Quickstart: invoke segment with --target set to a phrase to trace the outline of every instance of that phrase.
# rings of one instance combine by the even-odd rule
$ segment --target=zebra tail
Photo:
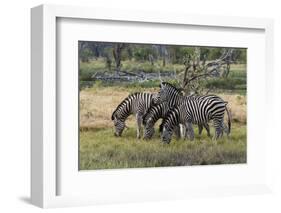
[[[226,107],[226,111],[228,116],[228,136],[230,134],[231,130],[231,114],[228,108],[229,107]]]

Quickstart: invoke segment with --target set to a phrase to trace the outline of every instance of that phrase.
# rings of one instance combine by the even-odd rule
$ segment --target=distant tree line
[[[139,44],[117,43],[97,42],[79,41],[78,45],[79,51],[79,60],[86,63],[94,59],[103,58],[109,70],[114,70],[116,75],[119,75],[121,71],[122,61],[129,60],[134,60],[140,62],[148,62],[154,65],[156,61],[161,62],[161,66],[165,67],[168,64],[179,64],[184,65],[185,68],[178,75],[178,82],[184,90],[188,93],[192,91],[196,93],[201,93],[202,86],[201,85],[202,79],[207,79],[213,77],[222,77],[227,78],[230,71],[231,64],[236,63],[246,63],[246,49],[240,48],[207,47],[197,47],[173,45],[149,44]],[[160,70],[159,72],[159,78],[161,78]]]
[[[111,61],[117,59],[119,62],[119,59],[124,60],[131,60],[133,59],[140,62],[145,61],[151,61],[151,63],[156,60],[164,60],[163,64],[167,63],[178,64],[182,64],[185,58],[189,55],[193,54],[195,50],[195,47],[182,46],[174,45],[138,44],[116,43],[97,42],[79,41],[79,52],[81,61],[88,62],[92,58],[97,58],[101,57],[106,58],[110,58]],[[200,47],[200,60],[206,59],[207,60],[214,60],[220,57],[225,48],[219,47]],[[246,63],[246,49],[238,48],[235,51],[235,58],[238,63]]]

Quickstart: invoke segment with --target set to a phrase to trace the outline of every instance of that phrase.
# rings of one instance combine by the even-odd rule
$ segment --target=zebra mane
[[[153,109],[157,108],[157,106],[160,106],[158,105],[163,104],[161,103],[156,105],[151,105],[143,116],[142,122],[144,126],[145,125],[146,125],[148,118],[149,115]]]
[[[180,94],[183,95],[183,90],[179,88],[175,87],[175,86],[168,82],[162,82],[159,86],[161,89],[161,85],[167,86],[172,88]]]
[[[136,96],[140,94],[140,92],[137,92],[133,93],[127,96],[116,108],[112,114],[111,119],[112,120],[114,120],[115,114],[120,108],[123,104],[124,105],[125,102],[131,98],[131,97]]]

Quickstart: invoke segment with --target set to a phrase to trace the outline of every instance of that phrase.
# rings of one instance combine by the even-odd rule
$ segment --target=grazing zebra
[[[166,117],[167,114],[170,109],[167,102],[164,102],[160,104],[154,105],[148,109],[147,113],[143,116],[143,125],[145,126],[144,131],[144,139],[151,139],[155,131],[154,128],[155,123],[160,119],[162,118],[162,119]],[[198,126],[199,130],[199,134],[201,135],[203,127],[203,125],[206,129],[208,133],[208,137],[209,135],[209,128],[208,124],[204,124],[204,125],[199,124]],[[180,138],[180,127],[179,125],[174,128],[174,132],[175,132],[177,138]]]
[[[184,96],[181,90],[175,87],[171,84],[167,82],[162,82],[160,85],[160,90],[158,94],[158,98],[156,99],[158,103],[161,102],[159,103],[167,102],[170,109],[171,109],[176,106],[178,106],[183,103],[184,99],[189,98],[196,99],[200,99],[203,97],[199,96],[192,95],[190,96]],[[199,135],[201,135],[204,126],[205,130],[206,128],[207,134],[210,138],[210,131],[208,123],[198,123]]]
[[[127,97],[120,103],[112,114],[111,119],[113,120],[115,128],[115,131],[114,135],[117,136],[121,136],[123,131],[126,126],[125,121],[129,115],[133,114],[136,116],[137,126],[137,138],[140,138],[140,133],[141,129],[142,119],[143,116],[150,107],[154,104],[158,102],[158,96],[157,94],[145,93],[135,93],[133,94],[132,94]]]
[[[172,132],[175,126],[178,126],[179,122],[185,126],[190,139],[193,140],[194,138],[194,134],[192,124],[206,123],[212,120],[215,128],[215,133],[214,140],[220,137],[223,135],[224,125],[223,123],[225,110],[227,111],[228,117],[228,133],[230,133],[231,124],[230,119],[230,114],[228,108],[226,107],[227,103],[217,96],[211,95],[204,96],[200,96],[200,98],[186,98],[182,104],[170,110],[168,114],[160,126],[162,132],[161,139],[162,137],[162,142],[166,143],[170,143]]]
[[[151,139],[155,131],[154,128],[155,123],[160,119],[163,118],[165,118],[167,114],[170,109],[168,106],[167,102],[163,102],[163,103],[151,106],[143,117],[144,133],[144,139]],[[174,132],[175,132],[177,138],[180,138],[180,127],[178,126],[174,128]]]

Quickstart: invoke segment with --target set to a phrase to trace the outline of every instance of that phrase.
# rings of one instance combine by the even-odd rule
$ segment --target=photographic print
[[[79,170],[135,168],[206,165],[229,164],[241,164],[247,162],[247,48],[190,46],[184,45],[144,44],[88,41],[78,41],[79,83]]]

